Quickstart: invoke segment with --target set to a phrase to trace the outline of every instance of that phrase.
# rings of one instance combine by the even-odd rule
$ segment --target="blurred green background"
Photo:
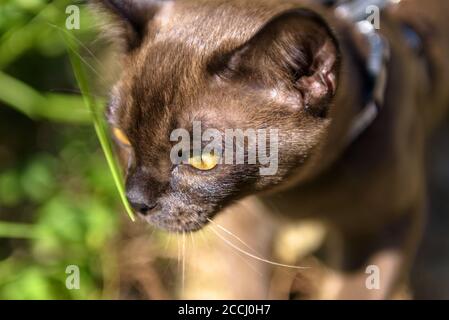
[[[0,0],[0,299],[141,299],[250,297],[258,296],[237,295],[242,286],[255,287],[252,293],[260,293],[264,298],[268,286],[254,270],[253,259],[228,249],[223,243],[214,251],[213,240],[223,242],[213,233],[204,232],[184,238],[158,231],[143,223],[132,223],[125,211],[93,126],[91,115],[83,100],[75,79],[66,45],[68,36],[72,45],[75,40],[92,91],[96,94],[98,106],[103,105],[109,88],[117,74],[117,52],[103,36],[98,27],[105,22],[93,18],[92,11],[85,3],[75,3],[69,0]],[[74,4],[80,8],[80,30],[66,30],[66,7]],[[80,290],[68,290],[66,268],[72,264],[80,268]],[[235,228],[247,225],[240,220],[247,219],[253,229],[257,223],[254,218],[258,214],[242,215],[237,211],[234,215],[226,215],[230,221],[235,221]],[[213,255],[221,250],[226,255],[225,259],[241,259],[245,264],[244,269],[238,271],[223,263],[223,257]],[[225,268],[227,277],[217,277],[216,270]]]
[[[215,234],[201,233],[199,242],[192,234],[188,239],[188,253],[180,252],[186,240],[153,230],[149,226],[131,222],[125,212],[94,129],[91,117],[84,103],[75,80],[62,31],[66,31],[80,46],[80,54],[90,79],[97,79],[91,85],[101,105],[115,75],[116,58],[105,39],[100,36],[98,24],[85,4],[66,0],[0,0],[0,299],[160,299],[182,297],[196,298],[257,297],[234,294],[243,287],[255,286],[253,293],[268,291],[269,284],[264,284],[254,270],[254,260],[243,261],[248,269],[232,269],[232,263],[223,263],[223,256],[214,256],[220,249],[226,256],[227,262],[236,258],[242,260],[242,255],[221,243],[218,250],[209,245]],[[414,279],[423,292],[429,290],[435,296],[435,288],[443,283],[447,287],[438,295],[446,298],[449,294],[447,275],[448,257],[440,258],[449,246],[447,234],[447,162],[449,151],[447,147],[448,127],[438,148],[428,153],[437,156],[443,151],[440,164],[432,166],[432,176],[440,179],[431,183],[434,207],[430,211],[438,211],[440,215],[433,215],[425,231],[428,236],[422,245],[420,258]],[[301,228],[292,233],[282,232],[289,241],[279,242],[278,254],[273,256],[278,262],[297,263],[302,240],[307,239],[307,232]],[[234,223],[231,228],[237,234],[245,234],[239,227],[265,231],[272,222],[262,215],[257,221],[255,213],[243,215],[237,210],[234,216],[227,214],[228,219]],[[67,18],[66,7],[75,4],[80,8],[80,30],[69,30],[65,28]],[[69,290],[66,286],[66,267],[76,265],[80,270],[80,290]],[[289,274],[284,269],[275,274],[271,289],[286,284],[290,291]],[[230,265],[226,277],[217,277],[218,271]],[[316,228],[317,244],[324,238],[321,228]],[[258,244],[257,234],[247,233],[252,241]]]
[[[116,297],[107,278],[113,276],[116,261],[112,247],[117,237],[120,220],[126,219],[118,194],[92,126],[89,115],[77,88],[60,28],[65,28],[66,18],[66,7],[72,3],[66,0],[53,1],[37,0],[0,0],[0,299],[83,299]],[[81,22],[81,29],[68,32],[100,54],[104,43],[98,40],[97,31],[85,4],[79,3]],[[76,265],[80,268],[82,283],[80,290],[67,290],[65,269],[69,265]],[[96,59],[86,54],[87,59]]]

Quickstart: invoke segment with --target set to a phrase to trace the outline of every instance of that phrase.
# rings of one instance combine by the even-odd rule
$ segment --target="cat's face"
[[[132,206],[147,221],[166,230],[180,232],[198,230],[219,211],[231,203],[251,194],[269,190],[281,184],[285,178],[297,171],[325,134],[330,120],[326,118],[328,106],[336,90],[338,62],[338,49],[334,39],[323,21],[309,11],[299,10],[281,10],[280,6],[261,5],[258,11],[244,1],[197,1],[176,2],[132,1],[99,1],[122,20],[123,38],[127,47],[122,77],[113,90],[108,112],[108,118],[124,159],[127,195]],[[256,140],[243,139],[244,163],[236,164],[237,152],[235,145],[230,148],[234,162],[225,161],[223,152],[222,163],[217,163],[216,152],[201,153],[208,141],[195,138],[195,124],[203,133],[210,129],[222,138],[218,144],[224,149],[228,147],[226,131],[239,129],[243,132],[256,132]],[[183,153],[176,148],[180,141],[172,135],[180,129],[188,135],[188,144]],[[256,158],[264,147],[270,162],[263,163]],[[256,163],[249,164],[250,151],[255,151]],[[262,132],[266,133],[267,140],[259,139]],[[173,153],[179,154],[178,162],[174,160]],[[268,172],[260,169],[267,168],[275,169]],[[199,159],[195,155],[194,150],[199,151]]]

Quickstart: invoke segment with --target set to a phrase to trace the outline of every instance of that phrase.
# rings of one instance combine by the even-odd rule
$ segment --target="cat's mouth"
[[[170,232],[179,233],[192,232],[199,231],[208,224],[209,215],[202,210],[198,210],[198,208],[188,208],[191,210],[179,210],[171,211],[158,208],[156,208],[151,211],[144,214],[140,213],[138,214],[141,219],[156,227]]]

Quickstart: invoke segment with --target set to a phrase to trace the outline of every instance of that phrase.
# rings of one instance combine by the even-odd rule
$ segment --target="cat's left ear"
[[[246,84],[252,87],[266,89],[270,92],[281,91],[283,97],[308,109],[320,116],[325,116],[329,100],[334,96],[338,83],[340,55],[338,43],[327,23],[317,13],[304,9],[295,9],[282,13],[267,23],[248,41],[240,47],[221,58],[211,65],[212,72],[218,73],[226,78]]]
[[[147,25],[165,3],[169,1],[157,0],[90,0],[93,5],[111,16],[114,24],[113,26],[108,26],[108,28],[113,28],[114,33],[120,40],[125,42],[127,51],[138,47],[142,42],[147,32]],[[116,34],[118,30],[118,36]]]

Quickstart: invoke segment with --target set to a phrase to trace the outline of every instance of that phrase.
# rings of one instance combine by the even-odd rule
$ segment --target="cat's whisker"
[[[186,260],[185,254],[186,250],[185,243],[186,245],[185,232],[183,232],[182,235],[182,295],[184,295],[185,289],[185,270],[186,264],[185,266]]]
[[[78,50],[74,50],[71,48],[67,48],[70,50],[79,58],[81,62],[85,64],[92,72],[94,72],[97,77],[101,79],[106,80],[101,74],[101,73],[97,71],[95,67],[94,67],[82,56],[78,52]],[[76,41],[78,45],[79,44],[92,55],[93,55],[88,48],[85,47],[82,43],[82,42],[62,28],[56,25],[49,23],[49,25],[57,29],[58,29],[66,35],[70,37]]]
[[[191,232],[191,236],[194,244],[196,247],[196,236],[192,233],[194,232]]]
[[[190,257],[194,256],[194,250],[196,250],[196,246],[195,239],[193,232],[189,232],[192,244],[191,247]],[[194,259],[190,259],[190,267],[192,268],[196,267],[196,261]]]
[[[220,229],[233,237],[238,241],[243,244],[243,245],[249,249],[250,249],[258,255],[260,255],[261,254],[254,249],[253,249],[248,245],[240,238],[236,235],[224,227],[220,225],[214,221],[210,219],[208,219],[210,223],[214,224],[215,225],[220,228]],[[304,269],[309,268],[307,267],[301,267]]]
[[[211,246],[208,238],[206,238],[205,233],[206,233],[205,229],[201,229],[200,231],[200,235],[202,238],[203,244],[206,244],[209,250],[210,248],[211,250]]]
[[[152,238],[153,238],[156,231],[156,229],[154,228],[149,228],[150,231],[147,235],[146,240],[150,242],[151,242]]]
[[[245,247],[254,252],[254,253],[259,255],[260,253],[256,250],[251,247],[245,242],[240,238],[224,227],[215,222],[211,219],[207,218],[208,221],[212,224],[216,226],[223,231],[234,238],[239,242],[245,246]]]
[[[227,244],[236,250],[256,260],[275,266],[293,269],[307,269],[310,267],[303,267],[285,264],[279,263],[257,256],[246,251],[234,244],[230,241],[222,236],[212,225],[210,229],[211,230],[222,240]]]
[[[233,254],[241,260],[253,271],[261,277],[263,277],[263,274],[259,271],[258,271],[256,267],[249,262],[248,260],[244,259],[244,258],[240,252],[233,252]]]
[[[74,54],[77,55],[81,62],[85,64],[91,71],[95,73],[95,75],[99,77],[100,78],[104,79],[104,78],[87,60],[76,51],[73,51]]]
[[[174,263],[174,259],[172,255],[172,250],[168,250],[171,244],[173,238],[171,233],[167,233],[167,236],[165,240],[164,250],[158,255],[167,260],[163,267],[160,274],[162,279],[166,279],[169,273],[173,268]],[[156,227],[155,230],[157,230]]]
[[[250,263],[247,259],[244,259],[244,256],[248,256],[238,251],[237,252],[233,254],[236,256],[246,264],[251,269],[261,277],[263,277],[263,273],[259,271],[255,265]],[[250,246],[243,242],[243,240],[241,239],[224,227],[213,221],[211,222],[216,225],[221,227],[223,231],[239,239],[238,241],[239,241],[243,244],[248,248],[254,252],[255,254],[260,255],[260,253],[250,247]]]
[[[232,254],[237,257],[245,263],[249,268],[255,272],[261,277],[263,276],[263,274],[257,270],[258,269],[247,260],[246,259],[245,260],[241,254],[242,253],[231,251]],[[206,229],[200,229],[200,231],[198,232],[202,238],[204,244],[205,243],[206,244],[209,250],[209,252],[213,249],[208,238],[206,238],[205,233],[209,231]]]
[[[164,251],[162,252],[167,252],[167,251],[169,247],[169,245],[172,239],[172,234],[170,233],[168,233],[168,237],[166,238],[166,242],[164,246]]]
[[[181,269],[181,264],[180,266],[181,260],[181,249],[180,240],[179,236],[176,237],[177,243],[177,265],[178,275]]]
[[[51,23],[48,23],[50,26],[55,28],[66,33],[66,34],[74,40],[95,60],[98,64],[103,66],[104,65],[97,57],[82,41],[77,38],[74,34],[66,32],[66,30],[65,30],[59,26]]]
[[[189,232],[190,238],[191,238],[192,246],[192,252],[195,247],[195,240],[194,236],[192,232]]]
[[[245,259],[246,255],[241,253],[241,252],[234,250],[229,251],[235,256],[245,263],[250,269],[256,273],[261,277],[263,277],[263,274],[259,271],[258,271],[256,266],[255,265],[250,263],[251,262],[247,260],[249,259]]]

